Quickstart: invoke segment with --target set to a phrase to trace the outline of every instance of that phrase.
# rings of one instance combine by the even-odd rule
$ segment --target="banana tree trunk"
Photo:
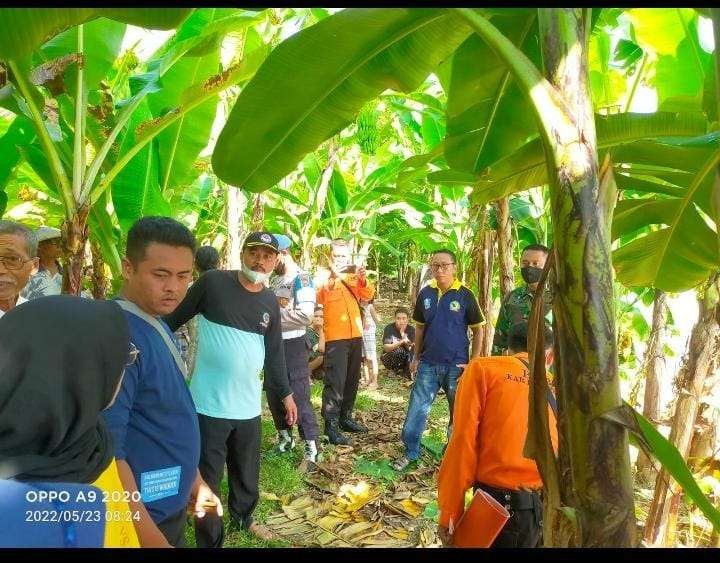
[[[718,431],[720,427],[720,410],[715,407],[717,398],[720,391],[720,370],[714,369],[709,373],[705,380],[704,390],[698,398],[699,407],[696,419],[693,425],[693,432],[687,462],[693,473],[699,478],[713,475],[715,460],[720,451],[720,443]],[[677,545],[677,538],[679,511],[684,492],[675,487],[671,487],[668,516],[664,545],[671,546]],[[698,511],[691,506],[691,517]]]
[[[105,299],[108,285],[108,282],[105,269],[105,265],[101,248],[97,243],[91,241],[92,269],[92,294],[94,299]]]
[[[484,233],[480,258],[480,270],[478,279],[479,295],[479,305],[486,321],[481,327],[482,333],[482,339],[481,356],[491,356],[494,333],[494,325],[492,321],[494,317],[492,293],[492,275],[496,244],[496,232],[487,229]]]
[[[706,382],[704,394],[695,424],[695,431],[690,448],[689,465],[693,471],[702,475],[711,474],[713,470],[720,469],[720,408],[714,406],[720,404],[720,373],[716,370]]]
[[[493,314],[492,285],[492,277],[496,235],[495,231],[486,228],[488,208],[484,205],[481,207],[473,206],[470,217],[476,217],[476,228],[472,247],[470,251],[471,263],[469,279],[477,283],[477,296],[479,307],[486,321],[480,330],[482,335],[480,356],[489,356],[491,352],[494,333],[494,327],[492,322]]]
[[[240,266],[240,254],[243,235],[242,220],[244,214],[245,202],[245,197],[241,190],[235,186],[227,185],[227,204],[226,208],[227,230],[226,256],[225,261],[227,269],[238,269]]]
[[[264,196],[261,192],[254,195],[253,204],[253,209],[251,221],[251,231],[256,231],[263,230],[264,214]]]
[[[374,268],[377,273],[376,287],[375,298],[378,299],[382,299],[381,294],[381,284],[380,261],[380,251],[377,247],[372,254],[374,259]]]
[[[590,30],[590,10],[578,8],[538,9],[540,41],[546,77],[564,102],[566,119],[558,123],[545,123],[547,134],[545,138],[550,186],[556,270],[553,311],[555,335],[555,373],[558,393],[560,446],[559,450],[560,498],[566,508],[563,514],[574,516],[563,522],[556,517],[545,542],[551,546],[576,545],[583,547],[629,547],[635,545],[635,519],[628,436],[623,428],[599,416],[622,405],[618,371],[610,229],[616,189],[609,160],[598,170],[596,134],[588,80],[588,49]]]
[[[63,274],[62,293],[74,295],[80,295],[82,288],[83,267],[85,259],[85,248],[89,237],[88,224],[89,205],[83,205],[70,219],[66,219],[61,228],[62,235],[61,242],[65,266]]]
[[[512,225],[509,204],[509,196],[496,201],[497,219],[497,234],[499,286],[503,299],[515,286],[514,273],[513,246]]]
[[[643,406],[643,416],[654,423],[658,423],[659,397],[659,383],[665,368],[665,359],[663,351],[667,318],[667,296],[662,290],[655,290],[651,331],[648,340],[645,354],[643,375],[645,383]],[[646,454],[641,449],[636,462],[636,477],[643,482],[649,482],[654,476],[654,466]]]
[[[406,268],[407,254],[405,253],[398,257],[397,264],[397,288],[400,293],[406,288]]]
[[[704,287],[699,296],[699,318],[692,331],[685,359],[676,379],[676,387],[679,392],[669,438],[683,456],[687,458],[690,448],[693,431],[706,381],[714,376],[719,364],[720,346],[720,277],[716,274]],[[670,514],[677,511],[672,509],[679,501],[680,489],[676,484],[670,485],[668,471],[661,470],[656,479],[653,499],[645,525],[644,538],[647,544],[653,546],[666,544],[668,533],[673,536],[673,526],[667,527]]]

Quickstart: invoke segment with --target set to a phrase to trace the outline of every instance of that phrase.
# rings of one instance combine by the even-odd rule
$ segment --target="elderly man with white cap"
[[[317,461],[317,443],[319,429],[310,398],[309,347],[307,337],[307,329],[313,321],[316,298],[312,277],[298,266],[289,251],[292,241],[284,234],[275,234],[279,251],[278,262],[274,270],[275,275],[271,280],[271,286],[279,299],[288,300],[287,306],[280,308],[283,343],[289,381],[298,411],[298,424],[300,436],[304,441],[304,459],[313,462]],[[292,450],[295,444],[292,427],[285,422],[285,412],[281,399],[270,389],[266,389],[268,403],[278,434],[278,451],[283,452]]]
[[[31,278],[21,294],[25,299],[30,300],[49,295],[57,295],[61,293],[63,272],[59,260],[61,253],[61,231],[55,227],[41,226],[36,231],[38,246],[39,267],[37,272]]]

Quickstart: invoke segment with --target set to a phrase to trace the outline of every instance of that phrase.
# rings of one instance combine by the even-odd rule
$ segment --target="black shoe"
[[[355,420],[354,420],[349,416],[340,418],[339,425],[341,429],[349,432],[360,433],[366,433],[369,431],[367,427]]]
[[[340,445],[352,445],[351,440],[341,432],[338,426],[338,419],[326,419],[325,424],[325,435],[327,435],[328,439],[331,444]]]

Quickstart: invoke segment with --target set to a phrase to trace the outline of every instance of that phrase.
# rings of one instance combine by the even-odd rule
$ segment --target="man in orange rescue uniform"
[[[372,299],[375,291],[374,286],[367,281],[364,267],[357,267],[350,264],[350,251],[346,241],[338,239],[331,243],[329,279],[317,288],[317,303],[324,306],[324,331],[326,342],[324,361],[325,374],[322,401],[322,415],[325,420],[325,433],[332,444],[348,445],[352,442],[342,433],[341,429],[350,432],[368,432],[367,427],[352,419],[352,412],[357,394],[361,367],[363,324],[359,301]]]
[[[527,345],[528,323],[523,321],[512,326],[508,334],[508,349],[505,356],[483,357],[472,360],[461,378],[457,390],[453,417],[456,422],[442,462],[438,478],[439,536],[446,545],[451,542],[450,525],[456,526],[463,512],[465,492],[470,486],[475,490],[482,488],[509,510],[511,517],[490,547],[539,547],[542,542],[542,505],[540,491],[543,484],[535,461],[524,457],[523,453],[528,427],[529,395],[529,375]],[[553,447],[557,452],[557,434],[554,398],[549,394],[549,408],[550,431]],[[546,366],[552,365],[552,331],[546,326],[544,335]]]

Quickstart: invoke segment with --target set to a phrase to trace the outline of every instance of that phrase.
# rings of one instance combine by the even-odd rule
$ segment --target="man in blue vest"
[[[430,266],[434,279],[419,292],[413,315],[416,326],[415,345],[416,354],[411,366],[411,372],[416,374],[411,393],[408,410],[402,432],[405,454],[391,464],[395,470],[402,471],[419,459],[422,433],[425,429],[430,408],[440,388],[446,393],[450,411],[449,436],[452,428],[452,413],[458,380],[470,357],[474,358],[480,354],[481,339],[480,326],[485,322],[473,292],[456,279],[456,257],[453,251],[441,248],[432,254]],[[473,331],[472,351],[469,356],[468,327]]]

